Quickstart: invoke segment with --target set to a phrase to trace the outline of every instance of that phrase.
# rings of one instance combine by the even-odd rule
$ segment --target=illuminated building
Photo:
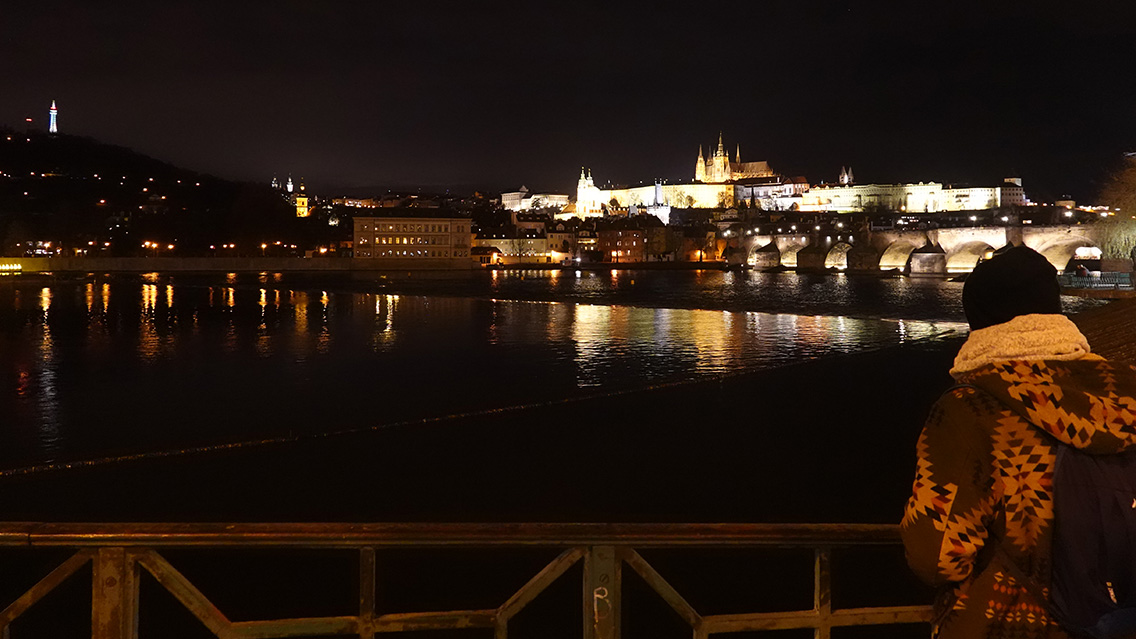
[[[852,170],[850,166],[846,168],[842,167],[838,180],[841,185],[850,185],[854,183],[854,178]]]
[[[1008,178],[1002,185],[989,187],[950,187],[937,182],[898,184],[870,184],[860,185],[849,183],[838,185],[822,185],[813,187],[802,195],[799,209],[803,211],[830,212],[898,211],[912,213],[927,213],[990,209],[1011,206],[1023,206],[1028,203],[1019,178]],[[847,178],[851,180],[850,170]]]
[[[309,199],[304,186],[301,181],[300,191],[294,194],[294,200],[296,212],[296,217],[305,218],[310,215],[309,206]]]
[[[479,266],[486,267],[495,266],[501,263],[501,254],[499,250],[494,247],[489,247],[475,246],[471,248],[471,256]]]
[[[699,154],[696,164],[694,180],[701,183],[720,184],[755,178],[766,178],[776,175],[765,161],[743,163],[740,159],[740,145],[738,146],[734,162],[730,162],[723,145],[722,138],[720,134],[717,148],[713,156],[705,160],[700,145]]]
[[[385,217],[354,217],[354,257],[375,261],[380,265],[388,264],[393,268],[423,267],[428,268],[472,268],[470,249],[472,242],[471,223],[469,219],[441,215],[441,211],[433,211],[439,215],[432,215],[421,212],[403,211],[408,215]]]
[[[856,184],[851,166],[841,168],[837,184],[823,184],[812,187],[804,177],[787,177],[773,171],[768,162],[741,162],[739,145],[732,162],[726,153],[721,134],[715,151],[707,158],[700,146],[693,182],[671,184],[656,180],[654,184],[631,187],[609,185],[603,189],[595,184],[590,170],[582,167],[578,182],[575,203],[565,208],[555,219],[634,215],[645,211],[667,223],[671,208],[696,208],[727,209],[743,203],[769,211],[797,210],[811,212],[851,212],[892,211],[914,213],[932,213],[990,209],[1029,204],[1019,178],[1008,178],[998,186],[959,187],[933,182],[897,184]]]
[[[311,216],[311,207],[313,206],[312,197],[306,192],[306,188],[303,182],[303,178],[300,178],[297,190],[290,175],[282,188],[280,183],[274,175],[271,182],[271,188],[277,191],[285,201],[295,208],[296,216],[300,218],[305,218]],[[337,221],[331,225],[338,225]]]
[[[767,162],[740,162],[740,145],[732,162],[727,155],[720,135],[717,148],[712,157],[706,158],[700,146],[693,182],[670,184],[656,179],[653,184],[634,187],[612,187],[602,189],[596,186],[589,170],[582,169],[577,187],[576,216],[582,218],[615,214],[626,214],[633,207],[638,211],[642,209],[663,219],[669,217],[670,208],[730,208],[743,197],[748,200],[790,198],[808,188],[803,178],[788,180],[773,171]],[[767,208],[789,208],[792,202],[782,202],[775,206],[767,205]]]
[[[336,198],[331,202],[336,205],[358,208],[378,208],[382,205],[379,200],[371,198]]]
[[[548,245],[548,250],[552,261],[557,262],[567,259],[576,255],[576,234],[574,230],[566,226],[562,223],[557,223],[556,225],[546,228],[546,237]]]
[[[554,208],[560,211],[569,204],[569,196],[565,194],[543,193],[531,193],[524,185],[516,192],[506,192],[501,194],[501,201],[503,208],[512,211],[523,211],[542,208]]]
[[[632,205],[637,207],[665,206],[675,208],[725,208],[734,205],[734,184],[667,184],[660,182],[638,187],[601,189],[595,186],[590,171],[582,170],[577,190],[576,215],[581,218],[600,216],[606,214],[626,214]]]
[[[480,234],[473,240],[473,246],[483,248],[494,248],[500,253],[499,264],[550,263],[554,260],[550,250],[548,237],[544,231],[514,227]]]
[[[49,112],[49,133],[54,134],[58,132],[57,127],[57,116],[58,110],[55,102],[53,99]]]
[[[646,258],[646,240],[644,230],[636,228],[629,224],[615,224],[609,227],[598,230],[598,249],[602,256],[603,261],[617,262],[643,262]]]

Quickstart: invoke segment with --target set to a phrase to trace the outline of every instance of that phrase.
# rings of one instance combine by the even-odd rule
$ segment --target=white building
[[[803,211],[830,212],[861,212],[875,209],[890,210],[912,213],[926,213],[979,210],[1009,206],[1023,206],[1028,203],[1019,179],[1013,178],[996,187],[946,187],[936,182],[900,184],[852,184],[815,186],[802,194],[799,209]]]
[[[629,209],[633,206],[661,212],[660,207],[676,208],[725,208],[734,205],[735,184],[705,184],[701,183],[667,184],[657,181],[653,184],[633,187],[602,189],[595,186],[590,172],[582,169],[577,188],[576,215],[581,218],[601,216],[610,208]]]
[[[569,196],[565,194],[545,193],[531,193],[523,184],[518,191],[501,193],[501,201],[503,208],[513,211],[521,211],[533,209],[548,208],[562,209],[569,204]]]

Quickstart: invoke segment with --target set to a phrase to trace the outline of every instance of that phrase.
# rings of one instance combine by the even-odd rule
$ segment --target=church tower
[[[722,183],[730,181],[730,169],[728,160],[728,156],[725,151],[721,131],[717,148],[711,161],[712,165],[710,171],[708,182],[715,183]]]
[[[54,134],[58,133],[57,126],[57,116],[58,110],[55,102],[53,99],[49,112],[49,133]]]
[[[600,190],[596,187],[590,170],[585,171],[582,166],[577,188],[577,194],[576,205],[578,217],[586,217],[602,214],[603,203],[601,201],[601,195]]]
[[[304,218],[308,217],[310,215],[309,204],[309,198],[306,192],[304,183],[301,177],[299,185],[299,190],[294,196],[296,213],[297,217]]]
[[[694,179],[698,182],[706,182],[706,164],[701,146],[700,144],[698,158],[697,160]]]

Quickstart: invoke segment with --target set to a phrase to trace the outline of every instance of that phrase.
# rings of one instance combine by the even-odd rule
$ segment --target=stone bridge
[[[744,243],[749,264],[756,268],[766,268],[780,265],[802,269],[832,268],[865,271],[897,269],[917,274],[945,274],[970,272],[986,252],[999,249],[1009,244],[1029,246],[1044,255],[1059,272],[1063,270],[1079,247],[1099,247],[1096,225],[1072,225],[1032,226],[1028,225],[948,228],[920,230],[889,230],[854,233],[801,233],[746,236]]]

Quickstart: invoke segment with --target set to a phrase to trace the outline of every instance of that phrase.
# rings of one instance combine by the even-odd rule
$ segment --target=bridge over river
[[[779,266],[813,269],[835,268],[856,271],[870,271],[909,268],[913,274],[944,274],[970,272],[986,252],[999,249],[1010,244],[1029,246],[1042,254],[1061,272],[1078,249],[1085,247],[1100,248],[1100,226],[1071,224],[1067,225],[1007,226],[981,226],[917,230],[911,229],[868,230],[852,233],[802,232],[753,235],[744,237],[743,245],[749,265],[760,268]]]

